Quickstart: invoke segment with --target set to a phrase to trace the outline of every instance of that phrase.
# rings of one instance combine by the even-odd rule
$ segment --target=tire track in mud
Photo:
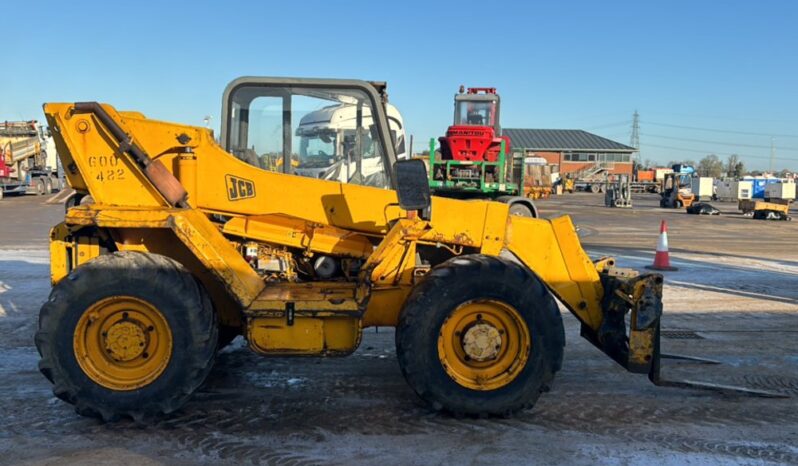
[[[798,462],[798,454],[779,445],[754,446],[742,442],[709,440],[659,432],[662,423],[692,426],[727,426],[731,424],[756,425],[772,424],[773,416],[782,411],[777,408],[773,413],[756,406],[746,413],[733,412],[725,406],[692,406],[688,404],[661,406],[642,406],[638,403],[619,401],[608,395],[580,392],[546,403],[541,403],[543,407],[510,419],[456,419],[443,415],[433,414],[415,405],[409,409],[401,404],[376,406],[371,410],[351,410],[346,406],[341,406],[333,412],[313,410],[313,402],[291,402],[299,416],[280,416],[280,421],[288,430],[295,430],[305,426],[304,438],[316,442],[333,440],[336,435],[347,434],[370,435],[411,435],[444,434],[460,436],[466,434],[505,433],[509,430],[526,431],[543,428],[564,431],[575,431],[634,442],[644,442],[681,452],[720,454],[743,458],[782,462]],[[255,459],[262,446],[252,445],[237,439],[242,432],[252,432],[259,422],[246,424],[246,414],[217,411],[200,417],[206,425],[225,426],[218,434],[222,438],[209,441],[203,434],[187,429],[179,439],[184,445],[199,449],[208,455],[221,450],[221,456],[231,452],[234,459]],[[789,414],[781,421],[798,421],[798,416]],[[589,402],[573,402],[578,397],[594,400]],[[313,426],[309,433],[306,426]],[[273,434],[281,435],[279,430]]]
[[[207,409],[193,407],[174,417],[143,428],[128,423],[104,424],[77,417],[66,419],[62,416],[9,426],[6,435],[50,436],[79,435],[112,441],[124,436],[132,441],[141,436],[154,437],[169,450],[182,454],[198,452],[207,457],[228,461],[270,464],[302,465],[326,462],[324,458],[303,454],[301,444],[334,441],[336,436],[343,434],[398,436],[440,434],[460,436],[466,434],[505,433],[509,430],[524,431],[539,429],[580,432],[636,442],[648,442],[657,446],[683,452],[722,454],[735,457],[782,462],[798,462],[798,455],[778,445],[754,446],[732,441],[715,441],[658,432],[661,424],[690,426],[767,425],[777,418],[782,422],[795,422],[796,415],[789,410],[752,408],[745,413],[735,412],[723,406],[712,407],[681,404],[664,407],[641,406],[637,403],[613,400],[611,396],[580,393],[541,402],[541,407],[512,419],[458,419],[431,413],[417,406],[408,407],[402,403],[375,406],[367,410],[338,405],[327,409],[314,408],[314,401],[294,401],[272,413],[268,405],[264,410],[231,407]],[[274,442],[291,445],[275,449]],[[592,400],[588,402],[575,401],[577,396]]]
[[[138,425],[131,421],[103,424],[97,421],[80,417],[71,410],[63,416],[41,417],[31,422],[20,421],[9,425],[0,436],[12,438],[16,437],[69,439],[75,436],[89,438],[91,442],[103,444],[125,444],[132,449],[138,448],[140,443],[156,444],[160,454],[183,458],[187,454],[200,454],[205,458],[239,463],[244,462],[269,465],[302,466],[326,463],[325,459],[312,455],[306,455],[292,447],[274,447],[256,434],[269,435],[267,431],[258,430],[247,426],[250,421],[260,419],[249,416],[246,412],[222,411],[193,411],[185,416],[178,416],[146,426]]]
[[[753,388],[770,390],[789,395],[798,395],[798,378],[778,375],[752,374],[748,374],[735,378],[741,383]]]
[[[432,413],[420,406],[412,393],[387,379],[378,391],[352,376],[339,378],[333,373],[324,378],[335,380],[327,386],[313,386],[294,393],[269,396],[269,390],[204,388],[181,412],[146,427],[140,427],[128,422],[105,424],[79,417],[67,406],[23,406],[16,408],[1,436],[52,436],[87,435],[113,441],[121,436],[135,438],[140,434],[153,435],[166,445],[176,445],[176,451],[194,451],[222,460],[246,461],[276,464],[314,464],[324,459],[304,455],[295,448],[272,448],[274,441],[296,444],[330,441],[342,434],[402,436],[436,434],[458,435],[478,433],[500,433],[512,430],[546,429],[581,432],[638,442],[645,441],[678,451],[720,453],[748,458],[798,462],[795,454],[775,446],[763,448],[728,442],[709,441],[658,432],[660,425],[709,426],[744,426],[772,424],[775,418],[784,423],[798,424],[798,411],[784,408],[783,401],[762,402],[747,399],[746,407],[726,398],[709,399],[699,396],[677,398],[664,392],[660,395],[636,394],[630,400],[621,392],[578,390],[567,386],[544,396],[534,409],[509,419],[458,419]],[[774,389],[780,384],[786,390],[796,391],[798,384],[794,379],[755,375],[742,377],[744,384]],[[266,441],[255,432],[271,437]],[[239,370],[233,369],[229,375],[235,376]]]
[[[305,455],[295,448],[274,448],[265,444],[262,437],[244,437],[240,435],[207,435],[199,437],[193,434],[190,430],[179,429],[175,437],[175,441],[180,452],[199,452],[208,457],[214,458],[225,461],[233,461],[237,463],[248,462],[255,464],[290,466],[308,466],[326,463],[327,459],[311,455]]]
[[[697,427],[734,427],[738,425],[774,425],[774,418],[786,424],[794,424],[798,419],[798,415],[788,407],[784,410],[784,405],[754,406],[742,412],[733,410],[721,404],[714,406],[682,404],[675,400],[669,400],[668,406],[641,406],[641,404],[609,400],[605,402],[597,402],[596,397],[580,392],[574,397],[586,397],[595,401],[589,402],[559,400],[554,406],[546,407],[537,413],[539,425],[554,429],[577,431],[635,442],[646,442],[679,452],[721,454],[741,458],[790,463],[798,462],[798,452],[780,445],[753,445],[745,442],[729,440],[711,440],[663,432],[661,428],[682,425],[686,428]],[[571,410],[561,409],[566,405]]]
[[[214,375],[180,412],[143,427],[127,422],[104,424],[77,416],[70,407],[54,400],[31,404],[32,394],[2,402],[12,410],[0,438],[19,436],[38,438],[87,437],[93,442],[126,443],[133,449],[142,439],[159,444],[161,453],[179,458],[194,454],[223,462],[304,465],[330,462],[329,458],[319,457],[319,445],[329,444],[332,452],[338,437],[349,434],[365,436],[411,436],[487,434],[501,435],[508,432],[555,431],[577,432],[629,442],[642,442],[680,452],[718,454],[747,459],[798,463],[798,454],[781,444],[753,445],[731,439],[714,440],[680,434],[679,427],[686,431],[704,427],[748,428],[779,423],[792,427],[798,424],[798,413],[793,402],[735,398],[674,392],[670,389],[642,391],[619,378],[602,379],[603,389],[590,390],[582,377],[593,372],[577,364],[565,370],[553,392],[544,395],[533,410],[508,419],[457,419],[427,411],[404,384],[391,356],[385,359],[354,357],[355,365],[366,365],[367,370],[352,371],[352,364],[343,360],[297,365],[278,360],[264,360],[242,351],[224,357]],[[796,392],[798,382],[793,378],[755,375],[740,377],[743,385]],[[276,383],[290,376],[309,381],[295,389]],[[267,377],[254,383],[249,373],[277,374],[271,380]],[[276,384],[270,389],[257,384],[265,381]]]

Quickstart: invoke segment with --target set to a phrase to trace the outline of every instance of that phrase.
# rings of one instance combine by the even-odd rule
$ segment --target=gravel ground
[[[53,397],[49,383],[37,371],[38,356],[32,342],[39,307],[49,293],[47,229],[63,216],[63,208],[36,197],[8,198],[0,201],[0,245],[0,385],[3,427],[0,431],[0,463],[9,464],[322,464],[497,464],[539,463],[558,464],[798,464],[798,251],[798,222],[760,222],[734,214],[734,206],[718,204],[725,215],[711,218],[685,215],[683,211],[658,209],[654,196],[636,197],[633,210],[604,209],[600,195],[576,194],[538,203],[545,216],[572,213],[590,255],[616,255],[620,265],[639,268],[651,262],[661,217],[669,220],[672,261],[681,270],[666,274],[663,351],[715,358],[724,364],[713,366],[667,360],[666,376],[765,389],[792,396],[784,399],[766,399],[655,387],[645,377],[625,372],[579,337],[577,321],[566,313],[566,360],[551,392],[543,395],[534,409],[510,419],[457,419],[428,412],[405,384],[396,362],[391,329],[368,330],[357,353],[341,359],[261,358],[249,352],[240,338],[221,353],[207,383],[177,415],[145,427],[126,421],[106,425],[76,415],[71,407]]]

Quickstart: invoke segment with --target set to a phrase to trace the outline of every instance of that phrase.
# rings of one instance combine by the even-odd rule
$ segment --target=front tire
[[[47,302],[42,306],[35,342],[41,356],[39,369],[54,385],[53,392],[59,398],[74,405],[77,413],[109,421],[124,417],[140,420],[172,412],[182,406],[205,379],[213,364],[218,338],[217,320],[206,292],[188,271],[172,259],[159,255],[134,252],[118,252],[96,258],[74,270],[54,287]]]
[[[401,313],[396,335],[397,355],[401,370],[410,386],[430,407],[459,415],[506,415],[533,406],[542,392],[548,390],[555,373],[561,368],[564,343],[564,331],[561,317],[555,301],[541,281],[521,265],[499,258],[480,255],[471,255],[451,259],[434,268],[410,294]]]
[[[33,183],[34,183],[35,194],[38,196],[44,195],[47,193],[45,181],[41,178],[37,178]]]
[[[533,218],[534,216],[533,212],[525,205],[519,202],[510,205],[509,214],[512,215]]]

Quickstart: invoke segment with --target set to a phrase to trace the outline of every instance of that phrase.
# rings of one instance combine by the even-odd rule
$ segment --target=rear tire
[[[210,371],[215,357],[218,336],[217,319],[207,294],[197,280],[177,262],[164,256],[134,252],[118,252],[96,258],[74,270],[54,287],[47,302],[42,306],[35,342],[41,357],[39,369],[53,384],[55,396],[73,405],[79,414],[109,421],[128,416],[138,421],[178,410],[203,382]]]
[[[432,409],[462,415],[506,415],[533,406],[542,392],[548,390],[555,374],[561,368],[565,338],[561,315],[555,301],[541,281],[521,265],[500,258],[480,255],[471,255],[453,258],[435,267],[411,293],[404,305],[396,332],[397,355],[401,370],[410,386]],[[482,360],[470,358],[467,343],[471,329],[483,330],[484,322],[490,322],[493,311],[487,307],[484,315],[477,313],[473,322],[452,333],[447,331],[465,306],[484,305],[491,303],[508,314],[517,316],[519,333],[514,342],[528,341],[529,345],[514,352],[512,325],[506,328],[498,326],[497,354]],[[490,378],[484,377],[493,367],[498,368],[508,354],[523,361]],[[455,360],[446,350],[447,341],[458,341],[462,342],[460,361]],[[457,368],[470,366],[475,374],[472,381],[462,377]],[[523,339],[524,328],[531,338]],[[497,340],[491,340],[490,349]]]
[[[50,176],[51,184],[51,189],[56,192],[60,192],[63,188],[61,181],[57,176],[52,176],[51,178]]]

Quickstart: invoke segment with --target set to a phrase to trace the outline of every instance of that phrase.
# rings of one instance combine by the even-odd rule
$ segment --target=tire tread
[[[39,325],[34,341],[41,357],[39,368],[43,375],[54,384],[53,391],[55,396],[74,405],[78,414],[100,418],[105,421],[113,421],[122,417],[129,417],[139,421],[152,417],[168,414],[179,408],[204,381],[211,369],[215,358],[218,333],[217,319],[211,301],[199,282],[178,262],[165,256],[154,254],[125,251],[100,256],[77,268],[67,277],[54,286],[48,299],[43,305],[39,315]],[[68,302],[85,288],[93,285],[92,281],[106,274],[109,269],[123,269],[131,277],[137,277],[162,283],[179,293],[193,311],[185,314],[189,324],[187,330],[192,336],[193,347],[185,349],[190,370],[180,386],[174,388],[171,395],[155,400],[144,400],[136,408],[116,409],[102,405],[92,397],[82,396],[83,389],[66,376],[55,355],[52,340],[57,331],[57,326],[69,309]]]
[[[560,313],[555,301],[540,279],[523,266],[505,259],[483,255],[467,255],[453,258],[433,268],[424,279],[410,294],[401,313],[396,332],[397,357],[402,373],[416,393],[435,411],[446,411],[456,416],[508,416],[518,411],[532,407],[542,392],[547,391],[562,363],[564,342],[564,330]],[[437,392],[435,379],[430,376],[430,368],[421,366],[415,354],[429,349],[419,347],[418,334],[431,320],[430,312],[446,293],[451,284],[470,280],[479,283],[480,277],[503,277],[495,292],[504,295],[517,292],[516,287],[529,290],[530,296],[540,305],[530,306],[536,319],[540,319],[538,337],[542,339],[541,347],[544,355],[542,382],[539,389],[521,395],[513,399],[506,399],[501,396],[484,401],[479,407],[461,405],[451,396],[446,399]]]

